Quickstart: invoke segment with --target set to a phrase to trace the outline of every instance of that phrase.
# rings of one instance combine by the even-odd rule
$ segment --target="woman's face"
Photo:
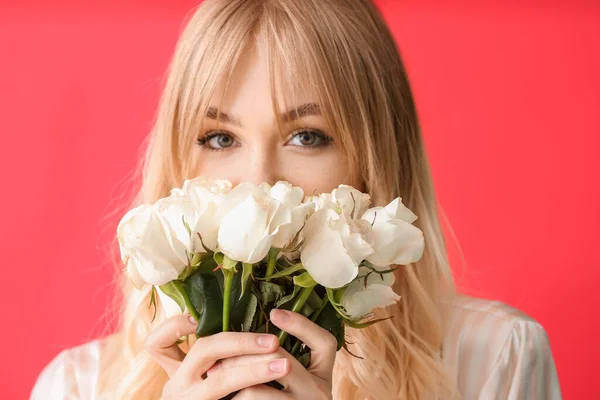
[[[298,103],[290,106],[291,110],[277,109],[284,115],[283,136],[277,131],[276,118],[272,111],[271,99],[266,60],[257,51],[247,52],[238,65],[230,83],[229,92],[223,97],[223,83],[219,86],[210,104],[211,108],[205,117],[203,131],[199,133],[195,148],[197,152],[197,175],[230,180],[235,185],[244,181],[273,184],[282,179],[302,188],[307,195],[331,191],[342,183],[360,188],[360,183],[354,176],[349,176],[346,158],[340,148],[337,135],[327,126],[318,106],[310,95],[299,95]],[[216,111],[221,101],[221,116],[217,130]]]

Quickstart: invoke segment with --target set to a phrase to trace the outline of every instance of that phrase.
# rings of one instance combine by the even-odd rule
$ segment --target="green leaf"
[[[255,315],[258,307],[258,300],[254,295],[250,295],[247,306],[245,315],[244,316],[244,320],[241,328],[242,332],[249,332]]]
[[[184,287],[193,306],[198,314],[198,323],[196,333],[199,337],[210,335],[220,332],[222,328],[222,312],[223,308],[222,281],[218,279],[218,275],[222,275],[221,273],[217,274],[211,271],[207,272],[199,269],[190,276],[184,283]]]
[[[180,281],[174,280],[163,285],[159,286],[160,290],[175,301],[179,306],[182,312],[186,311],[185,310],[185,299],[181,293],[181,287],[182,283]]]
[[[150,301],[149,308],[153,306],[154,306],[154,311],[153,316],[151,322],[153,322],[156,316],[157,309],[156,296],[156,290],[155,286],[152,286],[151,289],[151,296]]]
[[[202,272],[203,273],[213,273],[218,264],[216,262],[213,258],[209,257],[210,258],[203,259],[199,266],[198,265],[197,270]]]
[[[192,267],[188,265],[180,275],[179,275],[177,279],[182,281],[186,279],[193,271],[193,269]]]
[[[295,276],[294,276],[293,280],[295,285],[307,288],[308,287],[312,287],[317,285],[317,283],[307,271],[299,275]]]
[[[262,305],[266,304],[279,301],[285,294],[285,290],[280,286],[276,284],[269,282],[260,282],[260,289],[262,296]]]
[[[312,291],[308,297],[300,313],[308,317],[312,315],[313,313],[318,311],[322,309],[322,300],[316,292]],[[294,288],[299,287],[298,285]]]
[[[308,368],[311,359],[311,355],[310,351],[302,354],[297,358],[300,363],[306,368]]]
[[[294,288],[293,293],[287,295],[278,300],[275,304],[275,307],[278,308],[290,301],[296,296],[301,289],[301,287],[299,286],[294,286]]]
[[[343,346],[345,342],[344,337],[345,330],[344,325],[334,306],[329,302],[325,306],[317,317],[314,322],[321,327],[327,330],[336,338],[337,342],[337,350],[340,350]]]
[[[275,273],[271,275],[267,278],[268,277],[262,278],[256,278],[261,280],[270,279],[275,279],[287,276],[293,273],[302,269],[303,269],[302,263],[298,263],[291,266],[277,273]]]
[[[224,254],[219,252],[215,252],[213,256],[214,259],[217,264],[218,265],[222,265],[224,261]]]
[[[203,257],[202,257],[201,253],[192,253],[193,255],[190,264],[194,267],[198,266],[201,262]]]
[[[326,292],[329,299],[329,301],[335,309],[342,317],[346,317],[346,313],[344,307],[338,302],[336,298],[336,294],[334,290],[330,288],[326,288]]]
[[[243,269],[241,279],[241,288],[240,299],[244,294],[246,290],[246,285],[248,280],[252,273],[253,265],[247,263],[243,263]]]
[[[228,270],[235,270],[235,268],[238,262],[229,258],[228,256],[224,256],[223,259],[222,268]]]
[[[191,238],[192,232],[192,231],[188,223],[185,220],[183,215],[182,217],[182,221],[186,230],[190,236]]]
[[[334,296],[336,304],[340,304],[341,305],[342,298],[343,298],[349,286],[334,290]]]
[[[312,308],[316,310],[320,308],[322,304],[322,300],[319,296],[314,290],[310,295],[307,300],[307,304],[309,304]]]
[[[233,280],[230,301],[231,299],[230,318],[230,326],[237,330],[243,323],[247,307],[250,297],[250,290],[242,291],[242,272],[235,272]],[[218,274],[222,276],[224,274]]]

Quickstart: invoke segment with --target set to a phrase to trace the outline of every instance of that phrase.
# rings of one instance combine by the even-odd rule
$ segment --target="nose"
[[[242,166],[243,170],[238,172],[241,181],[251,182],[256,184],[260,184],[266,182],[272,185],[278,181],[284,179],[280,176],[279,159],[276,149],[272,146],[265,145],[254,147],[248,154],[246,166]]]

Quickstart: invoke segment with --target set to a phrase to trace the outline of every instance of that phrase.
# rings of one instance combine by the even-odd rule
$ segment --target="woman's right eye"
[[[222,150],[226,149],[235,145],[235,139],[230,134],[224,133],[218,132],[220,133],[209,133],[202,137],[197,139],[198,144],[202,147],[211,150]]]

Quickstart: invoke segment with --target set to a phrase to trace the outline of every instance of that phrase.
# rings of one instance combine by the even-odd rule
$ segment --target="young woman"
[[[134,204],[154,202],[187,179],[199,175],[229,179],[235,184],[245,181],[274,183],[283,179],[303,188],[306,194],[330,191],[345,182],[371,194],[374,205],[386,204],[398,195],[419,218],[415,223],[425,234],[426,250],[421,261],[398,270],[395,291],[402,296],[398,304],[381,311],[380,315],[394,317],[364,330],[349,330],[348,337],[355,357],[343,350],[336,353],[334,337],[299,314],[285,312],[271,313],[272,323],[305,341],[312,350],[311,364],[305,369],[268,335],[228,332],[177,345],[178,338],[196,330],[186,314],[169,318],[162,312],[153,323],[148,305],[150,290],[137,291],[123,275],[122,325],[116,334],[62,352],[43,370],[33,391],[32,399],[217,399],[237,391],[236,399],[533,399],[560,399],[560,391],[546,333],[537,322],[505,304],[453,295],[453,283],[438,218],[436,199],[409,82],[394,40],[380,15],[370,0],[206,0],[196,9],[178,43],[141,169],[142,186]],[[277,379],[285,388],[279,391],[262,384]]]

